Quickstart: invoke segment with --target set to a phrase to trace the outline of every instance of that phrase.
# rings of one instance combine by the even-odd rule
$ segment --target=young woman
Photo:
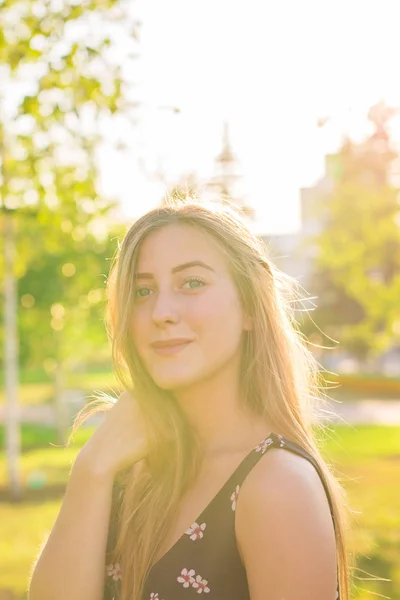
[[[320,454],[314,432],[309,400],[318,397],[318,365],[302,339],[293,314],[290,280],[267,260],[264,244],[252,234],[233,207],[187,201],[152,210],[135,222],[124,239],[108,281],[108,323],[116,374],[125,390],[116,403],[109,400],[107,417],[80,452],[74,464],[60,513],[35,567],[30,584],[30,600],[190,600],[201,594],[220,600],[348,600],[347,517],[345,492]]]

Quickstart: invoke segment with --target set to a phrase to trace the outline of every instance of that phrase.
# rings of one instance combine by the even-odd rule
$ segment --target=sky
[[[158,203],[166,186],[153,176],[160,168],[169,185],[186,173],[194,170],[202,181],[213,175],[214,158],[221,149],[224,120],[229,123],[231,143],[239,161],[243,190],[247,201],[254,209],[264,233],[291,233],[300,227],[299,189],[315,183],[323,175],[324,155],[337,149],[344,131],[360,141],[371,130],[367,118],[368,109],[382,98],[390,105],[400,106],[400,90],[398,75],[400,3],[396,0],[314,0],[267,2],[256,0],[135,0],[131,5],[133,14],[141,21],[140,38],[132,79],[135,83],[134,94],[143,105],[137,112],[138,124],[131,133],[114,124],[108,132],[109,144],[105,143],[100,153],[101,185],[104,192],[120,198],[123,215],[129,218],[138,216]],[[111,141],[117,136],[125,137],[132,150],[123,155],[112,150]],[[400,147],[400,124],[397,116],[392,123],[393,136]],[[330,117],[323,129],[316,126],[321,117]],[[170,107],[179,107],[177,114]]]

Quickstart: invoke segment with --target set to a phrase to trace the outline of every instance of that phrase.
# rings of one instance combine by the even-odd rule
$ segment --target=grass
[[[24,499],[16,503],[9,502],[9,495],[6,489],[6,474],[5,461],[0,459],[0,563],[3,567],[0,571],[0,598],[2,590],[9,590],[19,599],[25,597],[29,573],[40,547],[55,521],[60,506],[71,467],[80,448],[92,433],[93,428],[81,428],[76,434],[74,444],[69,448],[56,448],[49,445],[57,443],[55,429],[46,426],[22,425],[21,432],[22,451],[21,462],[21,475],[24,491]],[[35,479],[39,482],[44,473],[46,478],[44,487],[34,488]],[[0,427],[0,440],[3,444],[4,429]]]
[[[92,394],[94,390],[100,390],[109,392],[112,390],[118,390],[119,386],[112,372],[101,372],[97,373],[69,374],[66,386],[69,389],[83,389],[85,394]],[[54,392],[54,384],[50,381],[32,381],[30,382],[20,383],[18,391],[18,400],[21,405],[45,404],[53,402]],[[0,405],[5,399],[4,387],[0,391]]]
[[[363,579],[354,580],[352,598],[359,600],[372,600],[375,594],[394,600],[400,600],[400,500],[397,484],[400,480],[400,426],[391,426],[364,425],[355,427],[345,426],[330,427],[324,437],[325,441],[323,455],[335,468],[336,473],[347,492],[352,513],[352,541],[356,555],[356,576]],[[370,577],[387,579],[389,581],[372,581]]]
[[[357,557],[357,577],[367,577],[361,570],[390,581],[356,580],[351,600],[371,600],[377,593],[393,600],[400,600],[400,497],[396,485],[400,478],[400,427],[376,426],[365,426],[351,427],[330,425],[324,434],[323,455],[334,467],[348,493],[350,505],[355,510],[353,538]],[[10,503],[6,489],[6,474],[4,456],[0,453],[0,565],[0,598],[2,590],[10,590],[18,600],[24,598],[30,569],[46,535],[51,529],[59,510],[72,462],[80,448],[92,433],[93,428],[82,428],[77,434],[74,446],[70,448],[54,448],[48,444],[56,442],[56,434],[53,429],[43,426],[23,425],[22,430],[22,448],[21,469],[25,495],[20,503]],[[45,474],[46,484],[36,489],[34,484]],[[0,427],[0,443],[5,434]]]

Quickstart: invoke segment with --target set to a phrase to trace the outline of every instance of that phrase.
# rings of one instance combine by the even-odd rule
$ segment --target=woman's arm
[[[105,420],[97,429],[79,453],[72,470],[63,502],[57,519],[45,546],[36,564],[30,581],[29,600],[102,600],[105,576],[105,562],[113,493],[113,486],[117,473],[141,461],[147,455],[147,444],[140,412],[133,397],[125,391],[108,413]]]
[[[98,473],[89,463],[78,456],[72,470],[64,499],[57,519],[45,546],[36,564],[31,578],[28,598],[31,600],[101,600],[103,596],[105,573],[105,557],[112,500],[113,478],[106,473]]]
[[[248,475],[239,494],[236,512],[236,531],[239,549],[247,574],[251,600],[262,600],[267,597],[272,600],[334,600],[336,595],[336,547],[333,523],[328,501],[322,482],[314,466],[304,458],[281,449],[271,449]]]

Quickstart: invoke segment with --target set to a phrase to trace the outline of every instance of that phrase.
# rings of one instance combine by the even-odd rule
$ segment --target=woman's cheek
[[[198,298],[197,302],[193,303],[191,307],[190,314],[191,319],[195,322],[202,323],[206,324],[206,323],[214,321],[221,317],[221,312],[220,299],[214,295],[209,294],[208,296],[202,298]]]

